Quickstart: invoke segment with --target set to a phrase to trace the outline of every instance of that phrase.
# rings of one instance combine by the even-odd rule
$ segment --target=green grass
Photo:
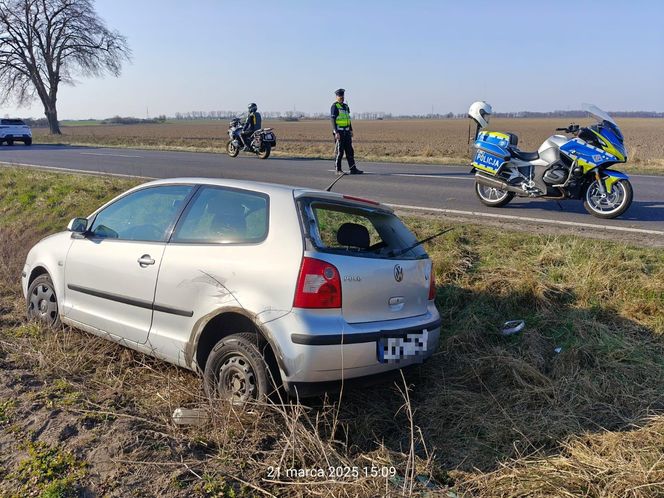
[[[102,120],[89,119],[85,120],[64,120],[60,121],[60,126],[64,127],[65,126],[91,126],[98,125],[102,124]]]
[[[70,453],[45,443],[28,441],[25,446],[29,455],[19,463],[16,472],[7,477],[22,483],[21,492],[26,493],[18,496],[38,496],[42,498],[72,498],[80,495],[80,483],[85,474],[85,465],[79,461]]]
[[[2,219],[0,226],[15,226],[25,220],[31,219],[29,230],[35,233],[54,232],[65,228],[70,218],[78,216],[86,217],[101,205],[125,190],[141,182],[137,180],[116,179],[75,175],[56,176],[37,170],[6,168],[0,168],[0,215]]]
[[[0,428],[10,423],[13,413],[15,406],[15,401],[11,399],[7,400],[0,400]]]
[[[425,246],[434,262],[437,281],[436,302],[444,323],[439,350],[425,365],[406,371],[414,424],[421,432],[415,438],[415,460],[418,471],[462,496],[653,496],[664,476],[664,250],[571,236],[536,235],[454,222],[455,230]],[[314,403],[300,421],[287,423],[272,413],[254,419],[226,420],[221,424],[178,434],[178,447],[205,445],[213,456],[195,471],[206,479],[190,487],[207,493],[228,494],[240,490],[231,474],[280,496],[300,492],[368,495],[386,492],[381,484],[287,486],[265,484],[266,467],[284,462],[317,467],[340,457],[345,462],[394,464],[402,477],[411,439],[401,396],[391,383],[345,393],[341,404],[329,410]],[[36,371],[50,386],[40,400],[65,409],[106,389],[115,394],[110,407],[145,418],[171,413],[174,406],[196,402],[193,376],[83,334],[43,332],[22,324],[2,323],[0,338],[30,353]],[[27,249],[42,236],[64,228],[70,217],[85,215],[139,180],[56,174],[33,170],[1,169],[0,174],[0,298],[4,307],[22,306],[17,283]],[[55,494],[59,481],[77,473],[78,465],[40,445],[20,472],[36,480],[66,460],[70,473],[52,472]],[[451,225],[446,219],[411,217],[404,220],[422,238]],[[503,321],[524,318],[527,328],[520,334],[508,338],[499,335]],[[191,475],[171,480],[173,488],[188,487]],[[8,422],[15,423],[10,405],[4,408]],[[171,462],[178,463],[183,453],[175,453]],[[218,474],[216,465],[224,465],[225,473]]]

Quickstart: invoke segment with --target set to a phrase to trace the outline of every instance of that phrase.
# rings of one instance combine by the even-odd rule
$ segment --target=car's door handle
[[[155,261],[149,254],[145,254],[140,257],[137,261],[141,267],[145,267],[149,265],[155,265]]]

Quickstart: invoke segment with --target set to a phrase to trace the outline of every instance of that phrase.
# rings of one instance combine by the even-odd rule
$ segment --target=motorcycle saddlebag
[[[273,149],[276,145],[276,136],[271,130],[267,130],[262,133],[263,143],[264,143],[268,145]]]
[[[480,132],[474,144],[475,149],[472,166],[477,169],[494,175],[498,173],[503,166],[510,160],[510,153],[508,148],[513,139],[509,134],[497,132]]]

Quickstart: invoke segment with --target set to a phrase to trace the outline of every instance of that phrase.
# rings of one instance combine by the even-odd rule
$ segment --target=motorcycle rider
[[[336,100],[331,107],[331,119],[335,141],[335,160],[336,174],[342,174],[342,169],[341,162],[345,152],[351,174],[361,174],[364,172],[358,169],[355,164],[352,140],[353,134],[349,106],[344,102],[345,94],[345,90],[341,88],[335,91]]]
[[[248,106],[248,115],[243,127],[241,134],[241,138],[243,142],[245,151],[249,151],[250,149],[251,138],[254,132],[262,128],[262,119],[260,114],[257,110],[257,103],[250,103]]]

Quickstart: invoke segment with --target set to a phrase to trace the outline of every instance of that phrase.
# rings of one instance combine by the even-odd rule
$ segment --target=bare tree
[[[99,76],[107,72],[115,76],[120,74],[122,63],[129,60],[131,53],[125,37],[113,30],[109,29],[95,11],[91,0],[0,0],[0,104],[14,97],[19,105],[23,105],[38,97],[43,104],[46,117],[52,134],[61,134],[57,116],[57,99],[59,83],[74,84],[74,75]]]

